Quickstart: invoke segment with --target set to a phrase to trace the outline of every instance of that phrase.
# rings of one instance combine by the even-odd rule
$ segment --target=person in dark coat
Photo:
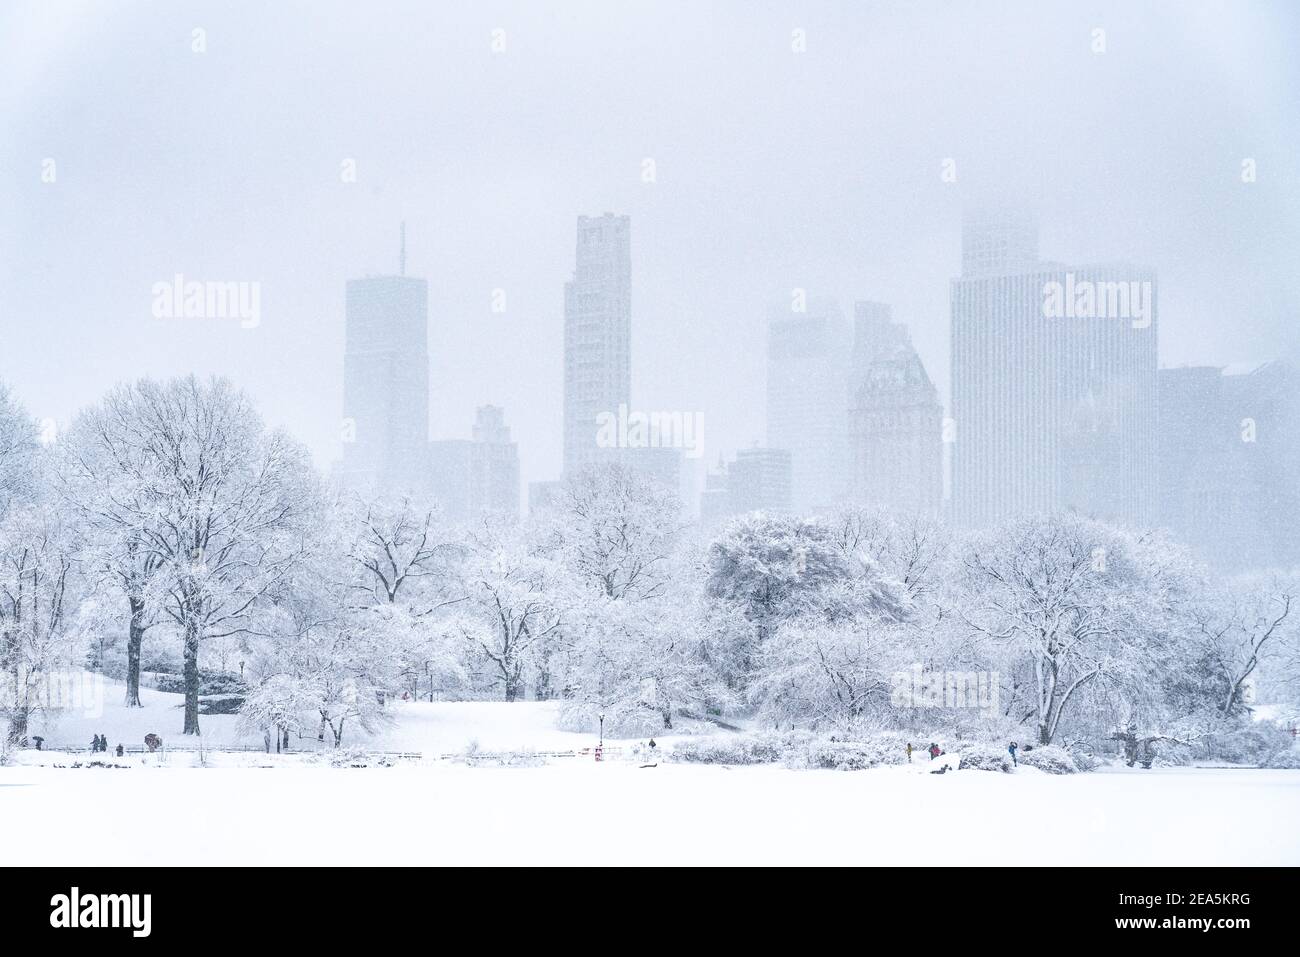
[[[1013,740],[1008,747],[1008,751],[1013,760],[1013,766],[1018,767],[1017,754],[1018,745]]]
[[[98,735],[94,735],[92,739],[91,751],[94,753],[98,752],[99,748],[99,740]]]
[[[932,742],[928,749],[931,760],[933,760],[942,754],[942,751],[936,743]]]
[[[116,749],[116,756],[120,758],[124,756],[124,747],[120,742]]]

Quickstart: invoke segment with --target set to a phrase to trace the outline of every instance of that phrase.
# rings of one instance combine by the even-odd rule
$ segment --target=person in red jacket
[[[943,753],[937,744],[932,742],[929,747],[929,751],[931,759],[932,760],[936,758]]]

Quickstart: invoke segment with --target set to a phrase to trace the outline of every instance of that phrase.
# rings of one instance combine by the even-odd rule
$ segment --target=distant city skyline
[[[1161,277],[1162,365],[1234,363],[1300,355],[1300,187],[1292,158],[1300,154],[1293,47],[1300,11],[1288,3],[1246,5],[1227,18],[1208,5],[1096,3],[1087,18],[1049,3],[775,8],[719,2],[697,27],[691,3],[620,9],[579,1],[563,19],[523,2],[482,11],[397,3],[364,13],[350,4],[313,3],[312,14],[211,4],[123,9],[17,1],[0,11],[0,223],[0,374],[37,417],[63,424],[121,378],[227,374],[254,397],[268,421],[300,437],[323,469],[340,459],[346,280],[398,271],[398,223],[407,222],[407,273],[429,281],[431,437],[460,438],[480,404],[504,406],[519,445],[523,481],[550,480],[562,471],[563,283],[573,272],[573,218],[613,209],[634,219],[633,406],[700,411],[707,422],[704,463],[765,440],[766,307],[799,287],[849,308],[859,298],[891,303],[947,406],[950,402],[948,281],[960,274],[962,209],[1018,198],[1039,209],[1041,247],[1066,263],[1121,259],[1144,263]],[[178,273],[200,280],[260,283],[261,322],[153,318],[149,290]],[[1096,26],[1106,29],[1106,52],[1092,52]],[[795,27],[807,34],[803,53],[790,46]],[[205,30],[205,53],[192,50],[194,29]],[[1244,160],[1256,163],[1256,181],[1242,182]],[[492,30],[500,27],[508,43],[493,53]]]

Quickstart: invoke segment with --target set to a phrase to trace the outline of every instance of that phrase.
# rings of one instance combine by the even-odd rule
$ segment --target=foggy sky
[[[429,279],[432,438],[468,437],[475,405],[500,403],[520,449],[524,481],[556,477],[561,459],[563,285],[573,272],[575,217],[613,211],[633,217],[633,405],[703,413],[704,463],[764,438],[765,322],[769,305],[804,287],[810,295],[891,302],[948,402],[948,280],[959,273],[961,209],[1010,199],[1037,208],[1043,257],[1074,264],[1127,259],[1158,271],[1161,364],[1236,362],[1300,354],[1300,11],[1291,3],[512,3],[20,3],[0,7],[0,376],[34,415],[64,421],[121,379],[199,372],[228,375],[252,394],[270,423],[288,427],[326,468],[339,454],[345,280],[397,270],[399,222],[407,221],[408,273]],[[178,273],[194,279],[261,282],[261,324],[152,318],[150,287]],[[1258,182],[1241,183],[1241,161],[1256,159]],[[506,290],[507,313],[491,313],[492,289]],[[357,183],[340,182],[341,162],[356,159]],[[207,53],[192,52],[192,29],[206,30]],[[943,159],[956,160],[957,183],[940,180]],[[655,160],[657,183],[642,183],[642,159]],[[1106,53],[1091,52],[1094,27],[1106,30]],[[793,29],[806,30],[807,52],[791,52]],[[56,160],[57,182],[40,181],[45,159]],[[506,52],[491,51],[493,29],[505,30]]]

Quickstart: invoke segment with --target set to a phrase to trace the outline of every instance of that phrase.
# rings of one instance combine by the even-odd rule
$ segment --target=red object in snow
[[[596,761],[599,762],[603,760],[603,747],[598,746],[594,750],[594,756]]]

